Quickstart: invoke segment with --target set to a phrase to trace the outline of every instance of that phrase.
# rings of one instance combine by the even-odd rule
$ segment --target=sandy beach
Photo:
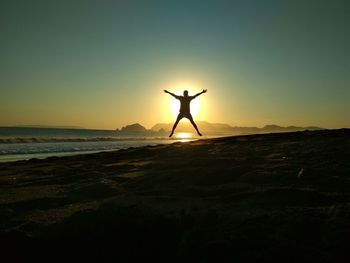
[[[63,157],[52,157],[42,160],[35,159],[0,164],[0,238],[5,252],[18,262],[41,258],[43,247],[48,251],[60,251],[53,254],[52,259],[64,259],[67,253],[79,259],[103,260],[114,259],[172,262],[231,262],[267,261],[294,262],[302,260],[311,260],[317,262],[336,262],[349,257],[350,241],[350,129],[340,129],[240,136],[201,140],[190,142],[132,148],[118,151]]]

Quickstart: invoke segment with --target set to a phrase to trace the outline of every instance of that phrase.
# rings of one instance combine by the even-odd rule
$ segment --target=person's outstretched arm
[[[164,92],[169,94],[178,99],[178,96],[166,90],[164,90]]]
[[[207,90],[203,90],[202,92],[198,93],[197,94],[192,97],[195,98],[200,95],[207,92]]]

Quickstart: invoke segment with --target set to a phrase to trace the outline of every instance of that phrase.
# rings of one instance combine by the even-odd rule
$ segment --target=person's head
[[[184,89],[183,94],[186,98],[188,96],[188,92],[189,91],[185,90]]]

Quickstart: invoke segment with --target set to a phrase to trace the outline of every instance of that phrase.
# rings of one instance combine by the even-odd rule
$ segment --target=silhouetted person
[[[170,137],[172,136],[177,126],[179,121],[183,118],[185,118],[189,119],[192,125],[193,125],[197,132],[199,136],[203,136],[202,135],[199,131],[197,126],[194,121],[190,112],[190,104],[191,100],[202,94],[207,92],[207,90],[203,90],[203,91],[193,96],[188,96],[188,91],[184,89],[183,96],[178,96],[166,90],[164,90],[164,92],[169,94],[179,100],[181,104],[179,113],[176,120],[174,124],[170,135],[168,136]]]

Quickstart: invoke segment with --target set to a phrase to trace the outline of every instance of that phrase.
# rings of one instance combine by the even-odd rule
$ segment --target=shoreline
[[[187,262],[192,261],[217,262],[227,258],[241,262],[282,260],[289,263],[299,259],[311,259],[326,262],[334,262],[348,257],[350,210],[350,129],[310,131],[235,136],[139,147],[90,154],[0,163],[0,239],[8,242],[7,248],[11,251],[11,242],[21,241],[26,246],[37,239],[52,242],[59,240],[80,240],[74,247],[73,255],[98,260],[102,252],[106,259],[121,258],[150,261]],[[62,253],[69,251],[68,241]],[[36,257],[37,253],[31,252],[26,256]],[[18,259],[26,259],[17,253]]]
[[[173,138],[163,137],[156,138],[150,137],[114,138],[37,138],[33,137],[13,138],[0,138],[0,163],[17,161],[20,160],[29,160],[33,158],[42,159],[55,156],[59,157],[102,152],[106,152],[134,147],[133,145],[127,146],[123,145],[114,147],[110,149],[102,148],[104,149],[77,149],[79,146],[59,151],[56,149],[48,150],[47,147],[55,147],[61,145],[70,145],[70,143],[76,144],[82,143],[81,147],[89,143],[100,143],[104,144],[113,143],[135,143],[139,142],[140,145],[135,147],[140,147],[147,146],[146,141],[149,145],[164,144],[169,144],[179,142],[188,142],[197,140],[201,140],[221,138],[226,138],[244,136],[251,136],[269,134],[276,134],[295,133],[293,132],[280,132],[278,133],[241,134],[229,135],[208,136],[198,137],[194,136],[190,137],[182,138],[174,136]],[[18,151],[18,145],[19,145],[25,150]],[[41,147],[48,146],[41,150],[36,146]],[[303,131],[297,131],[300,132],[308,132],[308,130]],[[327,129],[318,131],[326,131]],[[24,147],[28,147],[27,151]]]

